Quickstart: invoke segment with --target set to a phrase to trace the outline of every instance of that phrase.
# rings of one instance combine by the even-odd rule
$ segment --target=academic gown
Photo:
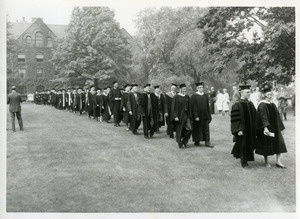
[[[158,106],[157,103],[157,99],[154,93],[149,93],[150,97],[149,99],[147,93],[142,93],[140,96],[139,100],[139,104],[141,112],[143,123],[143,128],[145,137],[148,136],[148,132],[150,131],[150,138],[157,130],[157,110]]]
[[[109,122],[108,121],[110,120],[111,116],[111,111],[109,103],[109,99],[108,95],[106,95],[102,94],[101,97],[102,98],[101,105],[101,116],[103,117],[103,121]]]
[[[130,117],[130,130],[134,133],[136,134],[136,132],[139,126],[140,126],[141,120],[141,116],[139,106],[139,102],[138,102],[140,97],[140,93],[136,93],[136,97],[134,93],[129,93],[128,97],[127,106],[128,110],[132,112],[132,114]]]
[[[160,95],[156,95],[158,104],[158,128],[160,128],[165,125],[165,120],[164,116],[165,112],[165,98],[163,94],[158,94]]]
[[[129,112],[127,104],[129,96],[129,93],[128,92],[124,92],[122,96],[121,102],[120,105],[120,111],[121,111],[123,115],[122,116],[122,121],[126,124],[130,123],[129,122],[130,117],[129,116]],[[124,110],[125,108],[125,112]]]
[[[175,121],[176,127],[176,139],[177,143],[187,143],[190,137],[192,129],[190,121],[191,114],[190,113],[190,97],[187,95],[181,96],[183,95],[177,94],[174,98],[172,106],[172,114],[171,119],[173,120]],[[179,121],[174,120],[178,116]]]
[[[101,113],[100,110],[101,112],[101,108],[100,108],[102,105],[102,98],[100,94],[98,95],[97,93],[95,96],[95,115],[96,117],[100,117]]]
[[[209,98],[207,94],[200,95],[200,94],[196,92],[196,93],[191,96],[191,113],[193,121],[193,126],[192,137],[194,142],[204,141],[209,143],[210,139],[209,124],[212,119],[210,112],[209,102]],[[199,121],[194,120],[198,117]]]
[[[283,123],[280,118],[279,113],[275,104],[273,103],[267,103],[263,101],[259,104],[257,111],[257,144],[255,153],[266,156],[271,155],[283,153],[288,152],[286,147],[285,142],[281,133],[285,128]],[[267,127],[269,131],[275,134],[274,138],[269,136],[264,135],[264,127]]]
[[[114,118],[114,123],[116,124],[120,123],[121,119],[120,107],[121,101],[122,100],[117,100],[114,98],[121,98],[122,96],[121,92],[120,92],[119,88],[112,88],[109,94],[110,107]]]
[[[168,114],[168,116],[166,118],[167,130],[167,134],[171,136],[172,138],[174,132],[176,131],[175,123],[172,119],[171,116],[173,112],[172,113],[172,109],[173,99],[176,94],[175,95],[171,92],[167,92],[165,96],[165,109]]]
[[[241,99],[232,106],[231,119],[231,131],[234,136],[235,143],[232,150],[231,154],[237,158],[241,158],[241,163],[245,163],[248,161],[254,161],[254,151],[256,144],[256,110],[252,102],[245,100]],[[238,131],[243,131],[243,135],[238,136]]]

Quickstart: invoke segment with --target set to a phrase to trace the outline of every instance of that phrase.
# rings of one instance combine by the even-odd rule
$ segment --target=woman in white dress
[[[224,100],[223,96],[222,89],[219,89],[217,92],[216,100],[216,104],[219,116],[220,115],[221,115],[223,111],[223,100]]]
[[[224,88],[223,91],[223,100],[222,104],[223,110],[223,115],[224,115],[228,116],[229,106],[229,101],[230,103],[229,96],[229,95],[226,88]]]

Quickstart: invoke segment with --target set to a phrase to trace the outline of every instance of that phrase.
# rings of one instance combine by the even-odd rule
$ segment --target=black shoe
[[[153,138],[154,134],[155,133],[150,132],[150,138]]]
[[[13,132],[16,132],[16,129],[13,129]]]
[[[136,135],[137,135],[137,131],[134,131],[133,134]]]
[[[287,169],[287,167],[282,165],[276,164],[276,167],[284,169]]]
[[[183,146],[187,148],[188,148],[188,144],[183,142]]]
[[[200,146],[200,144],[197,140],[194,144],[196,146]]]
[[[178,144],[179,148],[183,148],[183,146],[182,142],[179,142]]]
[[[170,134],[170,138],[174,138],[174,135],[172,134]]]
[[[24,131],[23,127],[21,130],[20,128],[20,131]]]
[[[243,168],[249,168],[248,163],[243,163],[241,164]]]
[[[149,139],[149,137],[145,135],[143,136],[147,139]]]

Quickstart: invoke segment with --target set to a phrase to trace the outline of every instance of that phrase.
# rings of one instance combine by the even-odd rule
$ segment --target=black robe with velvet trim
[[[243,162],[250,161],[254,161],[254,152],[256,144],[256,110],[252,102],[245,100],[241,99],[232,106],[231,117],[231,131],[234,136],[235,143],[231,153],[234,157],[243,159],[242,163]],[[243,135],[238,136],[238,131],[243,131]]]
[[[287,152],[286,146],[281,132],[285,129],[284,124],[283,124],[276,106],[274,103],[261,102],[258,107],[257,112],[257,144],[255,153],[266,156],[271,155],[283,153]],[[263,134],[265,126],[269,131],[275,134],[274,138]]]

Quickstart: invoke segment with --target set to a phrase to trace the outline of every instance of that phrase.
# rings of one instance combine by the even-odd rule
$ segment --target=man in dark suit
[[[12,91],[8,96],[7,100],[7,104],[11,104],[9,106],[9,111],[11,116],[12,124],[12,129],[14,132],[16,131],[15,126],[15,115],[16,115],[18,120],[19,126],[21,131],[24,131],[23,126],[23,124],[21,114],[21,106],[20,104],[22,101],[20,94],[16,92],[16,90],[15,86],[12,86]]]

